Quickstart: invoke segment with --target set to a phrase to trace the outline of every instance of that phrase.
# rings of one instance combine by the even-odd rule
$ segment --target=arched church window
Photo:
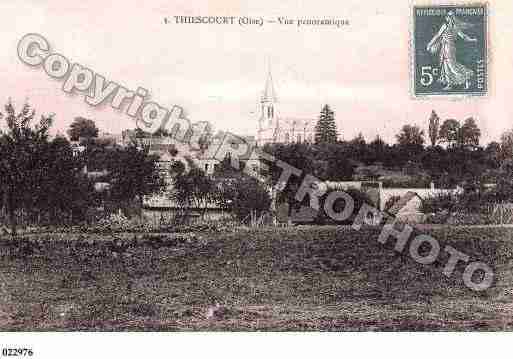
[[[289,134],[290,133],[286,133],[285,136],[285,142],[288,143],[290,141]]]
[[[297,136],[297,143],[301,143],[301,136],[299,133]]]

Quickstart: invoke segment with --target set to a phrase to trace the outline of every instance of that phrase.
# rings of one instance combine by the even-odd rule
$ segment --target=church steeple
[[[265,101],[275,102],[277,101],[276,94],[273,83],[271,70],[269,65],[267,78],[266,80],[264,92],[262,98],[262,102]]]
[[[277,132],[278,134],[279,124],[278,115],[276,110],[277,98],[273,82],[270,65],[268,65],[267,77],[265,82],[265,86],[260,101],[260,115],[258,123],[258,131],[257,140],[259,145],[269,142],[274,142]]]
[[[268,72],[263,93],[261,99],[261,109],[260,124],[260,128],[268,127],[272,127],[276,125],[276,111],[275,106],[277,99],[272,77],[270,65],[268,67]]]

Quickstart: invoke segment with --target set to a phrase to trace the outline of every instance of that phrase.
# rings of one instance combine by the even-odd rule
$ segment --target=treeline
[[[492,142],[485,146],[480,145],[481,132],[473,118],[469,118],[462,122],[452,119],[448,119],[442,122],[433,110],[428,120],[427,133],[417,125],[404,125],[396,136],[396,143],[392,144],[385,142],[379,135],[368,142],[361,133],[352,140],[346,141],[333,140],[333,135],[330,141],[321,141],[331,136],[316,136],[316,143],[270,144],[265,147],[265,151],[293,166],[322,180],[343,181],[358,179],[376,180],[381,177],[384,169],[407,175],[413,178],[411,186],[424,186],[433,181],[438,187],[450,188],[457,185],[478,186],[488,183],[496,183],[506,176],[511,176],[507,169],[513,155],[513,131],[504,132],[500,142]],[[430,140],[427,145],[426,136]]]
[[[5,124],[5,131],[0,133],[0,188],[3,217],[9,224],[10,231],[15,234],[19,222],[40,224],[44,223],[59,224],[80,222],[85,219],[88,212],[108,202],[114,204],[138,199],[142,201],[142,196],[155,190],[162,185],[157,166],[157,158],[150,156],[147,149],[137,147],[135,144],[122,148],[108,143],[95,142],[93,137],[97,135],[97,131],[90,136],[85,151],[77,154],[67,139],[61,136],[50,138],[49,133],[53,120],[53,116],[42,116],[36,121],[36,112],[26,103],[20,111],[16,112],[14,105],[9,101],[5,106],[5,112],[0,115]],[[102,158],[102,170],[104,187],[98,186],[98,178],[90,175],[88,164],[99,163],[98,158]],[[70,132],[74,130],[80,119],[72,125]]]

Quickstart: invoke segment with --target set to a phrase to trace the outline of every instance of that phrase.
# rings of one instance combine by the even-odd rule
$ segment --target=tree
[[[367,149],[367,156],[365,159],[367,163],[375,163],[377,162],[382,164],[386,159],[387,155],[387,150],[388,146],[380,136],[377,134],[374,140],[368,144]]]
[[[214,173],[214,182],[216,202],[222,207],[230,211],[240,220],[244,220],[252,213],[259,216],[270,210],[271,200],[269,191],[266,185],[251,177],[243,173],[242,170],[236,170],[229,164],[230,160],[226,158],[221,163]]]
[[[473,117],[471,117],[466,119],[462,126],[458,121],[454,119],[449,119],[445,121],[440,129],[439,133],[439,137],[443,142],[447,143],[449,147],[460,146],[469,146],[476,147],[479,145],[479,141],[481,134],[481,132],[476,123]]]
[[[40,185],[44,178],[53,175],[46,170],[43,160],[46,147],[48,143],[48,132],[52,122],[52,116],[42,116],[38,124],[31,128],[31,123],[35,116],[35,111],[26,103],[18,114],[10,101],[5,105],[7,132],[2,134],[0,138],[0,151],[2,155],[0,159],[0,187],[3,197],[3,205],[7,213],[11,229],[11,233],[15,236],[17,225],[17,211],[24,208],[29,208],[33,204],[33,200],[40,192]],[[0,113],[0,117],[5,116]]]
[[[336,125],[334,117],[334,113],[326,103],[322,108],[319,119],[315,127],[315,144],[324,143],[332,143],[336,142],[338,137]]]
[[[460,130],[460,134],[459,139],[461,145],[467,145],[476,147],[479,145],[479,141],[481,134],[481,132],[476,123],[474,119],[471,117],[466,119],[463,125]]]
[[[232,200],[230,206],[233,212],[238,218],[242,220],[248,217],[252,213],[260,216],[265,212],[269,211],[271,203],[271,199],[269,191],[262,183],[255,179],[248,176],[243,176],[240,180],[234,183],[236,196]]]
[[[34,202],[31,208],[37,209],[39,218],[46,213],[51,223],[62,223],[67,221],[76,222],[85,219],[85,215],[88,208],[93,205],[95,200],[94,183],[88,180],[86,176],[81,172],[85,161],[81,158],[73,155],[73,151],[69,142],[66,138],[58,136],[48,143],[43,154],[41,165],[45,167],[47,174],[44,178],[40,178],[39,185],[40,191],[32,192],[32,197]]]
[[[92,120],[81,117],[76,117],[70,126],[68,131],[68,135],[72,141],[78,141],[82,137],[88,139],[90,139],[98,136],[99,131],[94,121]]]
[[[319,167],[319,171],[316,171],[319,179],[331,181],[344,181],[351,180],[354,173],[354,168],[356,167],[353,160],[352,161],[348,155],[347,145],[340,143],[333,144],[317,145],[313,150],[311,161],[315,162],[315,167]]]
[[[142,148],[132,144],[124,148],[118,146],[112,149],[106,148],[109,157],[106,161],[108,176],[111,187],[110,191],[111,199],[119,203],[136,200],[138,200],[141,208],[144,196],[157,192],[165,185],[159,171],[158,164],[158,156],[150,154],[148,145]]]
[[[302,143],[295,143],[291,144],[283,144],[265,145],[264,152],[268,153],[288,165],[301,171],[300,176],[292,175],[286,183],[281,183],[280,178],[284,170],[276,161],[267,163],[268,173],[263,174],[269,177],[273,188],[273,193],[277,194],[274,199],[278,203],[289,203],[289,216],[292,208],[299,208],[300,204],[296,199],[296,194],[302,182],[306,175],[313,175],[315,176],[323,171],[324,167],[319,165],[314,156],[312,146]]]
[[[513,130],[509,130],[504,132],[501,136],[500,150],[501,154],[501,159],[508,159],[513,158]]]
[[[432,147],[436,146],[437,143],[439,138],[439,134],[440,120],[438,116],[434,110],[433,110],[429,119],[429,125],[428,129],[430,141]]]
[[[350,142],[350,144],[358,146],[364,146],[366,145],[366,141],[362,133],[360,131],[357,136],[353,139]]]
[[[487,167],[491,169],[496,169],[500,167],[501,159],[501,144],[495,141],[492,141],[486,146],[485,151],[487,163]]]
[[[497,201],[507,201],[511,202],[513,199],[513,160],[510,158],[503,160],[499,172],[500,173],[494,195],[495,195]]]
[[[419,128],[418,126],[414,125],[404,125],[399,133],[396,137],[399,145],[405,147],[418,146],[422,147],[424,143],[424,131]]]
[[[460,141],[460,131],[461,127],[458,121],[454,119],[446,119],[443,123],[440,129],[439,134],[439,139],[443,142],[447,143],[448,146],[452,146],[457,145]]]
[[[192,208],[203,209],[203,214],[208,205],[215,202],[215,194],[216,194],[213,180],[208,176],[189,159],[188,163],[190,170],[177,175],[173,179],[174,190],[170,195],[170,197],[178,202],[184,210],[185,216]]]
[[[350,158],[357,161],[363,161],[367,154],[367,144],[365,139],[362,133],[360,132],[357,136],[347,143],[348,150],[348,154],[349,158]]]

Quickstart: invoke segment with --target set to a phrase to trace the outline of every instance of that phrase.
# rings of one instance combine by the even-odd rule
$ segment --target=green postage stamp
[[[486,4],[464,5],[413,6],[413,89],[415,96],[448,95],[486,95],[488,88],[488,33],[488,9]]]

